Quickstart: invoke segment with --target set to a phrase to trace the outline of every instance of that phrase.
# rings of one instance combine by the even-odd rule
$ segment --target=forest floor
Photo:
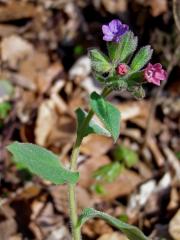
[[[151,44],[154,49],[153,62],[160,62],[168,71],[169,75],[166,85],[159,89],[149,84],[146,88],[146,98],[142,100],[137,100],[125,93],[116,92],[108,97],[121,112],[122,119],[120,135],[116,146],[111,139],[103,136],[89,135],[83,142],[78,160],[80,176],[80,180],[77,189],[77,197],[79,213],[84,207],[93,207],[106,212],[124,221],[137,226],[148,236],[154,240],[180,240],[180,97],[180,61],[178,57],[179,53],[180,37],[174,21],[171,1],[163,0],[155,0],[151,1],[141,0],[128,1],[124,0],[111,1],[107,0],[95,0],[89,1],[77,0],[73,1],[63,0],[21,0],[0,0],[0,133],[0,240],[42,239],[49,240],[71,240],[70,233],[69,212],[67,204],[67,191],[66,186],[56,186],[33,175],[25,169],[18,168],[11,160],[11,156],[6,150],[6,146],[13,141],[30,142],[38,144],[49,149],[58,155],[65,166],[69,166],[69,158],[75,137],[76,123],[74,111],[77,107],[88,108],[88,95],[93,91],[99,91],[100,86],[94,79],[91,73],[91,66],[87,53],[87,49],[95,46],[105,50],[105,44],[102,40],[101,25],[115,18],[119,18],[128,25],[139,37],[139,46]],[[82,229],[83,239],[114,240],[126,240],[123,235],[103,221],[95,219],[87,222]],[[119,162],[122,166],[122,170],[117,176],[111,167],[107,170],[112,172],[110,178],[103,166]]]

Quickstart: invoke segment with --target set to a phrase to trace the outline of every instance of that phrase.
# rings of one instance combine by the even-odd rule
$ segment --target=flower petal
[[[112,41],[113,40],[113,36],[108,35],[104,35],[103,38],[104,41]]]
[[[119,32],[118,33],[122,35],[128,31],[129,30],[129,26],[125,24],[122,24],[120,28],[119,27]]]
[[[109,28],[111,32],[115,34],[118,33],[120,28],[121,28],[122,24],[120,20],[116,19],[112,20],[109,24]]]
[[[109,26],[105,25],[102,26],[102,31],[104,35],[109,35],[113,36],[112,32],[110,30]]]
[[[162,80],[166,80],[166,75],[164,70],[160,70],[162,71],[156,71],[154,75],[154,77],[158,79],[164,81]]]
[[[160,86],[160,81],[161,80],[157,79],[154,78],[152,82],[154,84],[158,86]]]
[[[157,63],[152,66],[156,69],[162,69],[162,65],[159,63]]]

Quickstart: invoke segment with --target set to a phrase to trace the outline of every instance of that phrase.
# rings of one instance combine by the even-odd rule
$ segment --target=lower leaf
[[[78,226],[76,227],[80,227],[88,220],[94,218],[100,218],[104,220],[124,233],[129,239],[130,240],[148,240],[148,238],[136,227],[125,223],[107,214],[96,210],[92,208],[85,208],[81,215],[80,216],[78,222]]]
[[[50,181],[55,184],[60,184],[69,183],[73,184],[77,182],[79,177],[79,173],[76,172],[72,172],[64,168],[61,164],[57,155],[46,149],[37,145],[28,143],[24,143],[14,142],[7,147],[8,151],[12,153],[16,164],[21,165],[21,166],[26,168],[31,172],[45,179]]]

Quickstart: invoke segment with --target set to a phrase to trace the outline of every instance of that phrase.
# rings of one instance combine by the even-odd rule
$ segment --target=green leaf
[[[93,176],[96,180],[101,181],[107,182],[109,183],[115,181],[124,168],[123,165],[118,162],[113,162],[115,163],[110,163],[103,166],[98,169],[94,172]]]
[[[127,76],[127,80],[126,81],[129,88],[139,85],[141,85],[144,79],[144,75],[143,71],[136,71],[138,72],[134,72],[130,74]]]
[[[77,227],[81,227],[87,220],[94,218],[100,218],[104,220],[114,227],[115,227],[124,233],[129,239],[130,240],[148,240],[148,238],[136,227],[123,222],[107,214],[96,210],[92,208],[85,208],[79,218]]]
[[[121,77],[117,75],[112,76],[107,79],[106,84],[107,86],[112,88],[116,90],[117,89],[121,89],[121,90],[125,89],[129,89],[129,91],[132,91],[134,86],[138,86],[141,85],[144,79],[144,75],[143,71],[139,71],[137,72],[133,72],[124,76]]]
[[[101,83],[105,83],[107,78],[105,77],[101,74],[97,72],[92,72],[94,78]]]
[[[87,115],[87,113],[80,108],[79,107],[76,111],[77,121],[77,132],[79,135],[80,133],[82,137],[84,137],[90,134],[95,133],[101,135],[107,136],[110,137],[111,135],[106,129],[100,126],[93,120],[90,121],[88,125],[85,129],[81,129],[82,124],[85,119]]]
[[[98,183],[95,184],[91,186],[91,190],[95,192],[100,195],[105,195],[106,193],[106,191],[103,185]]]
[[[123,222],[128,223],[128,215],[126,214],[121,214],[118,218],[119,220]]]
[[[10,81],[6,80],[0,80],[0,96],[1,98],[6,97],[8,97],[12,95],[13,91],[14,90],[12,85]]]
[[[145,91],[142,86],[135,86],[132,91],[133,95],[138,99],[141,99],[145,97]]]
[[[5,119],[7,117],[8,113],[11,109],[11,104],[7,102],[3,102],[1,103],[0,104],[0,119]]]
[[[179,150],[176,154],[176,156],[180,161],[180,152]]]
[[[122,145],[118,145],[114,150],[113,153],[114,159],[115,161],[119,161],[123,163],[128,167],[129,167],[129,168],[133,166],[138,162],[139,158],[136,152],[129,148]]]
[[[113,63],[117,63],[125,61],[128,57],[130,55],[136,50],[137,46],[137,37],[134,36],[133,32],[130,31],[125,34],[124,34],[119,42],[120,43],[108,43],[108,53],[110,58]]]
[[[102,52],[97,49],[91,49],[89,52],[89,56],[91,60],[92,68],[96,71],[102,73],[104,73],[109,72],[112,67],[108,60],[107,56],[105,56]]]
[[[132,71],[138,71],[148,63],[148,62],[151,58],[153,51],[151,48],[151,46],[147,45],[149,46],[142,47],[138,52],[133,59],[131,64],[130,67]]]
[[[90,103],[91,107],[96,114],[100,119],[104,125],[105,127],[110,133],[114,140],[115,141],[118,139],[120,126],[120,114],[119,110],[114,107],[113,105],[108,102],[101,96],[95,92],[93,92],[90,96]]]
[[[106,82],[106,86],[108,86],[114,89],[115,90],[120,90],[127,89],[128,86],[127,81],[127,77],[125,76],[121,77],[117,75],[112,75],[114,76],[109,77]]]
[[[14,159],[15,162],[27,168],[33,173],[39,176],[56,184],[70,183],[73,184],[77,182],[79,177],[79,173],[69,171],[64,168],[61,164],[58,157],[50,151],[39,146],[34,144],[14,142],[15,143],[10,144],[7,148],[13,155]]]

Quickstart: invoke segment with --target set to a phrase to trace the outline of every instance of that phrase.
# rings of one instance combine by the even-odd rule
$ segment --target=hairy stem
[[[81,234],[80,229],[81,228],[77,227],[78,218],[76,200],[76,194],[75,192],[76,184],[69,184],[69,200],[70,212],[70,216],[72,227],[72,235],[73,235],[72,239],[75,240],[80,240],[81,238]],[[82,141],[82,136],[78,136],[75,143],[72,151],[71,160],[70,170],[73,171],[77,171],[77,160],[79,153],[80,146]],[[94,113],[91,109],[90,111],[82,124],[82,129],[85,129],[89,122],[93,116]]]
[[[76,184],[69,184],[69,199],[70,215],[72,231],[72,239],[75,240],[81,240],[81,234],[80,229],[81,228],[77,227],[78,217],[77,211],[76,196],[75,190],[76,188]],[[94,114],[93,110],[90,110],[88,114],[82,123],[81,128],[81,132],[77,137],[76,141],[73,148],[70,163],[70,170],[74,172],[77,171],[77,159],[79,154],[80,146],[82,141],[83,135],[83,129],[85,129],[87,125],[88,125]],[[105,97],[111,92],[111,90],[106,88],[105,88],[102,93],[102,96]]]

